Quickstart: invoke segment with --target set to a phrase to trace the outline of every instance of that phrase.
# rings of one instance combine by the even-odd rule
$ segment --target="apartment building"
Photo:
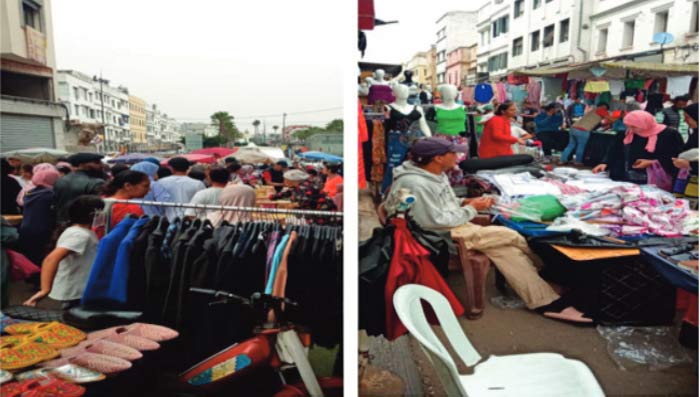
[[[448,68],[448,54],[452,53],[460,47],[470,47],[477,44],[477,33],[474,27],[477,22],[477,12],[465,11],[451,11],[440,17],[436,22],[437,34],[435,46],[436,52],[436,83],[440,84],[448,82],[447,70]]]

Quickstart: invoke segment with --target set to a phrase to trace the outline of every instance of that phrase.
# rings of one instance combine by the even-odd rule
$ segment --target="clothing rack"
[[[137,200],[131,200],[104,198],[105,206],[103,213],[106,215],[105,224],[105,232],[109,232],[110,226],[111,212],[113,204],[135,204],[143,206],[155,206],[181,208],[221,211],[241,212],[278,215],[296,215],[304,217],[319,217],[340,218],[344,217],[342,212],[311,210],[285,209],[270,208],[250,207],[242,207],[218,205],[212,205],[168,202]]]

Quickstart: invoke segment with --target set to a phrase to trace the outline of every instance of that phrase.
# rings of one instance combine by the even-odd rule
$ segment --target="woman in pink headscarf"
[[[229,184],[219,193],[219,204],[224,206],[243,207],[256,207],[256,196],[255,189],[248,185],[243,183]],[[207,217],[215,227],[219,227],[224,220],[232,224],[241,221],[247,221],[251,219],[249,213],[230,211],[211,211]]]
[[[608,169],[612,179],[646,183],[646,170],[657,160],[669,176],[673,176],[676,170],[673,164],[673,158],[677,158],[683,147],[683,140],[680,134],[676,129],[657,123],[653,115],[645,111],[636,110],[629,113],[624,117],[623,122],[627,128],[625,132],[619,134],[615,144],[610,147],[607,154],[603,157],[603,162],[593,169],[594,174]]]
[[[53,248],[48,246],[56,222],[55,197],[53,190],[54,183],[60,178],[58,170],[47,168],[34,173],[32,179],[33,188],[24,197],[24,205],[23,218],[19,230],[19,241],[20,251],[35,264],[40,265],[48,252]]]
[[[20,192],[17,197],[17,203],[20,207],[24,207],[24,198],[25,194],[36,187],[33,183],[33,177],[31,181],[26,184],[24,188]],[[34,166],[32,173],[34,175],[41,171],[48,170],[58,170],[55,166],[49,163],[41,163]]]

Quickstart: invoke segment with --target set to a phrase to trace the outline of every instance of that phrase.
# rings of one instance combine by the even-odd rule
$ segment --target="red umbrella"
[[[195,154],[182,154],[184,155],[173,156],[176,157],[182,157],[193,163],[201,163],[210,164],[216,162],[216,158],[211,155]],[[160,164],[166,166],[168,163],[168,159],[164,159]]]
[[[223,147],[213,147],[211,148],[205,148],[192,151],[189,153],[192,154],[211,155],[218,159],[219,158],[224,158],[236,152],[237,148],[232,149]]]

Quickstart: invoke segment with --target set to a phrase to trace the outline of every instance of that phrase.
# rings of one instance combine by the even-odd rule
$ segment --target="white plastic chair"
[[[409,331],[420,343],[436,369],[449,396],[459,395],[473,397],[483,396],[494,397],[564,397],[592,397],[605,395],[590,369],[583,363],[577,360],[568,359],[557,353],[539,353],[502,356],[491,356],[485,361],[476,365],[482,358],[469,341],[463,331],[446,298],[437,291],[421,285],[409,284],[399,288],[393,296],[393,303],[398,316]],[[464,363],[469,367],[474,367],[473,375],[460,375],[447,349],[433,331],[424,313],[421,300],[427,302],[433,309],[453,349]]]

